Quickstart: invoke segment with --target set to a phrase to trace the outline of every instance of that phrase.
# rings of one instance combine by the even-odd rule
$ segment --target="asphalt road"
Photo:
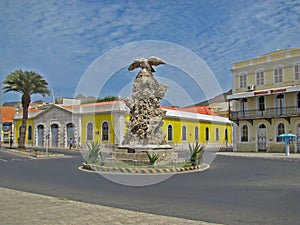
[[[299,224],[300,214],[300,181],[299,177],[300,165],[300,160],[287,161],[276,159],[264,159],[218,156],[209,169],[203,172],[196,172],[176,175],[160,183],[152,185],[137,187],[121,185],[110,181],[97,174],[83,172],[77,169],[83,161],[81,154],[72,152],[72,157],[56,159],[33,159],[6,152],[0,151],[0,186],[20,190],[86,202],[145,212],[220,223],[231,224]]]

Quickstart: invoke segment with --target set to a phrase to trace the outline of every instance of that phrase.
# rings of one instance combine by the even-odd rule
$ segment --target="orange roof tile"
[[[4,106],[0,106],[1,113],[2,117],[2,122],[13,122],[13,119],[16,112],[16,108],[14,107]]]
[[[212,111],[212,110],[205,106],[194,106],[183,108],[176,107],[172,106],[161,106],[161,108],[165,109],[181,111],[188,112],[196,113],[200,114],[216,116],[220,116]]]

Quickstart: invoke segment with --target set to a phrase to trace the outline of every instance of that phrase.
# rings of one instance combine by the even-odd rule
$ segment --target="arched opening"
[[[59,137],[58,132],[59,134],[59,126],[56,124],[52,124],[51,127],[51,146],[54,147],[58,147]]]
[[[265,124],[261,124],[257,129],[257,145],[258,151],[266,151],[267,149],[267,133]]]
[[[186,127],[184,124],[182,127],[182,141],[186,141]]]
[[[76,144],[73,142],[75,141],[74,134],[74,124],[72,123],[68,123],[66,126],[66,130],[67,136],[66,143],[69,144],[70,142],[71,139],[72,141],[72,145]]]
[[[38,125],[37,128],[37,146],[43,147],[44,145],[44,126],[42,125]]]
[[[194,135],[195,137],[195,141],[198,142],[199,140],[199,128],[197,127],[195,127]]]
[[[173,129],[172,125],[168,125],[168,141],[172,141],[173,139]]]
[[[109,139],[109,127],[108,122],[103,122],[102,125],[102,141],[108,141]]]
[[[92,123],[88,123],[87,126],[87,141],[93,141],[93,131],[94,133],[93,129],[94,131],[93,124]]]

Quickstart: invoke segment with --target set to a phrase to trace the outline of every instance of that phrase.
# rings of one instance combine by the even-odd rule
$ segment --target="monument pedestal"
[[[147,153],[151,155],[154,154],[159,154],[159,158],[156,162],[157,165],[162,165],[178,159],[178,153],[174,152],[174,150],[172,146],[168,145],[121,145],[123,146],[119,146],[116,150],[115,148],[112,153],[112,157],[120,161],[125,162],[132,163],[130,162],[136,163],[139,165],[149,165],[149,159]]]

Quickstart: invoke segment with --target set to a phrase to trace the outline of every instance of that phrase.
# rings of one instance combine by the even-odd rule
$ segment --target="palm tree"
[[[15,71],[7,75],[6,79],[2,83],[7,86],[3,87],[4,92],[12,92],[10,91],[21,93],[22,97],[21,101],[23,109],[23,115],[21,128],[20,133],[20,139],[18,145],[19,148],[25,149],[26,123],[28,118],[28,110],[31,100],[31,94],[40,94],[43,96],[50,95],[50,91],[48,89],[47,85],[49,84],[45,81],[41,75],[33,71],[29,71],[15,70]]]

